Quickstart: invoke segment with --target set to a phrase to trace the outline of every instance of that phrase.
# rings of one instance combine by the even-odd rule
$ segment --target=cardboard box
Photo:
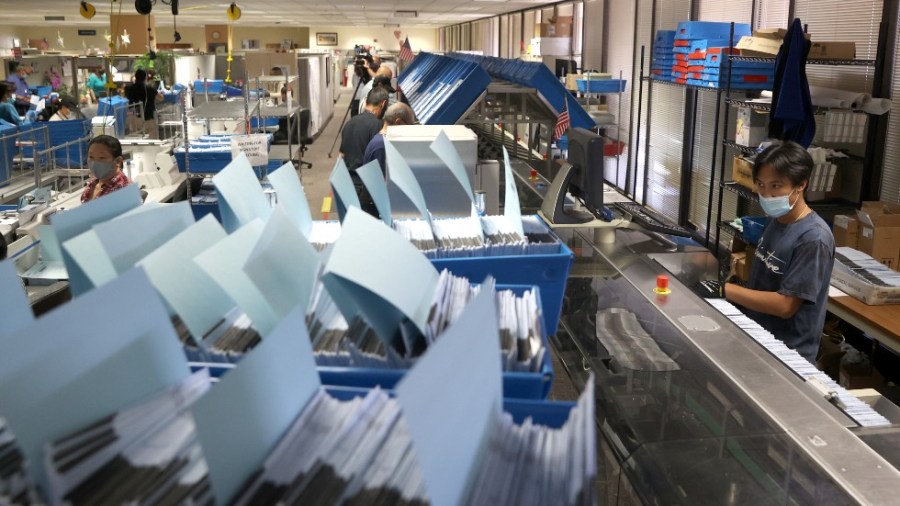
[[[859,222],[855,216],[843,215],[836,215],[834,218],[833,232],[835,245],[837,247],[849,247],[854,249],[858,249],[859,231]]]
[[[839,384],[845,388],[849,389],[872,388],[877,388],[883,386],[884,382],[884,377],[869,363],[846,363],[842,362],[840,367],[839,380]]]
[[[750,161],[742,157],[734,156],[732,177],[733,181],[747,188],[752,190],[754,187],[752,173],[753,162]]]
[[[810,48],[808,59],[832,59],[851,60],[856,58],[856,51],[855,42],[831,41],[813,41]]]
[[[737,112],[735,142],[741,146],[756,147],[766,138],[767,134],[768,115],[759,112],[747,107],[739,107]]]
[[[870,256],[857,250],[845,247],[836,248],[834,266],[831,279],[831,285],[843,291],[847,294],[869,305],[900,304],[900,273],[885,266]]]
[[[741,56],[758,57],[773,57],[777,55],[783,40],[764,37],[746,36],[741,38],[735,47],[740,50]]]
[[[566,37],[572,35],[573,18],[570,16],[557,16],[556,18],[550,19],[546,22],[540,23],[537,28],[538,37]]]
[[[878,201],[874,202],[863,202],[862,207],[856,214],[860,224],[858,244],[859,250],[871,256],[888,267],[896,270],[900,264],[900,204],[889,203]]]
[[[753,37],[763,38],[767,39],[776,40],[782,42],[787,33],[787,30],[783,28],[762,28],[753,31]]]
[[[572,91],[577,91],[578,87],[577,84],[577,80],[584,78],[583,74],[575,74],[571,73],[566,75],[566,79],[565,84],[566,89]]]
[[[735,277],[736,277],[742,281],[748,281],[750,276],[750,266],[752,257],[749,257],[745,251],[733,252],[731,255],[731,269]]]

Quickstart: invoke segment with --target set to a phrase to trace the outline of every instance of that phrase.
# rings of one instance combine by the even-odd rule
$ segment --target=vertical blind
[[[880,195],[881,200],[893,202],[900,202],[900,109],[900,71],[900,34],[897,35],[893,54],[894,62],[892,71],[890,96],[893,98],[895,110],[890,113],[886,137],[884,163],[882,173],[882,181]],[[900,32],[900,13],[898,13],[897,25]]]
[[[755,23],[755,28],[787,28],[788,24],[789,10],[790,4],[789,0],[757,0],[757,9]]]
[[[630,107],[639,76],[633,64],[633,28],[635,24],[635,0],[623,0],[610,3],[609,8],[608,38],[610,46],[607,50],[606,70],[617,78],[621,71],[623,78],[628,80],[626,91],[619,95],[607,95],[607,104],[610,113],[616,115],[617,129],[613,128],[607,130],[607,134],[614,138],[618,136],[621,141],[629,143]],[[604,158],[604,178],[622,189],[625,184],[626,158],[621,157],[617,158]],[[591,61],[598,61],[594,56]]]
[[[644,163],[648,182],[647,205],[674,221],[678,220],[680,189],[686,89],[662,84],[652,84],[649,99],[652,103],[648,121],[648,133],[643,137],[647,143],[647,157]],[[647,32],[645,27],[638,26],[638,33],[648,33],[641,43],[651,47],[655,30],[675,30],[679,21],[690,19],[691,0],[656,0],[656,26]]]

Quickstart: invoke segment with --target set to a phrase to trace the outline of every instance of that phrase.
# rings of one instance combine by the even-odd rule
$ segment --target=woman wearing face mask
[[[124,160],[121,145],[117,138],[107,135],[100,135],[91,140],[88,147],[88,167],[93,177],[87,182],[81,197],[81,202],[85,203],[129,185],[131,182],[121,169]]]
[[[826,311],[828,292],[835,251],[833,235],[827,224],[805,203],[804,192],[808,186],[813,167],[813,161],[805,149],[794,142],[776,142],[758,155],[752,173],[761,208],[770,217],[755,252],[749,280],[746,287],[731,283],[723,284],[723,292],[726,299],[743,307],[746,314],[779,339],[813,363],[818,350]]]
[[[2,93],[2,102],[0,102],[0,119],[17,126],[21,126],[31,122],[35,116],[34,111],[29,111],[26,115],[25,121],[20,117],[15,107],[15,92],[16,88],[13,83],[3,80],[0,84],[0,93]]]

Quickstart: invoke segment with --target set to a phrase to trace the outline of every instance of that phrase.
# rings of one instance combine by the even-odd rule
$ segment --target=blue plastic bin
[[[749,244],[755,246],[757,245],[766,225],[768,221],[768,217],[744,216],[741,220],[743,227],[743,236],[745,241]]]
[[[493,276],[498,284],[513,285],[539,286],[545,326],[549,334],[555,334],[559,323],[566,282],[573,259],[573,252],[561,241],[560,253],[541,255],[498,256],[449,259],[432,259],[433,266],[439,270],[447,269],[456,276],[465,277],[473,282],[479,282],[489,275]]]
[[[626,84],[626,80],[614,79],[578,79],[577,82],[578,92],[597,93],[620,93],[625,91]]]
[[[16,143],[14,138],[3,138],[13,135],[17,132],[17,127],[9,124],[0,124],[0,186],[5,186],[9,184],[9,179],[12,171],[14,158],[16,153]]]
[[[116,120],[115,131],[116,138],[124,138],[126,125],[128,100],[122,97],[115,96],[99,99],[97,116],[114,116]]]
[[[572,409],[577,406],[577,402],[565,401],[558,401],[513,399],[505,398],[503,404],[503,410],[511,415],[516,424],[520,424],[530,417],[534,424],[559,429],[569,420]],[[335,399],[346,401],[365,396],[370,389],[362,388],[326,386],[326,392]],[[392,397],[395,395],[393,389],[385,392]]]
[[[206,80],[194,80],[194,94],[201,94],[208,93],[213,94],[221,94],[224,90],[224,80],[217,80],[210,79]]]
[[[684,40],[720,38],[721,39],[728,39],[730,34],[731,24],[727,22],[686,21],[678,23],[675,38]],[[741,37],[752,35],[750,24],[734,23],[734,42],[739,41]]]

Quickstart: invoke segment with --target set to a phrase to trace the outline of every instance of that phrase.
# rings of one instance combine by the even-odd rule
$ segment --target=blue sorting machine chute
[[[547,66],[539,62],[527,62],[513,59],[454,53],[450,57],[479,64],[491,77],[505,80],[524,86],[536,89],[545,100],[560,114],[563,110],[567,98],[571,128],[594,128],[596,123]]]
[[[475,63],[429,53],[420,53],[399,77],[399,84],[421,124],[440,125],[454,124],[459,121],[473,103],[477,100],[490,84],[491,78],[480,66]]]

